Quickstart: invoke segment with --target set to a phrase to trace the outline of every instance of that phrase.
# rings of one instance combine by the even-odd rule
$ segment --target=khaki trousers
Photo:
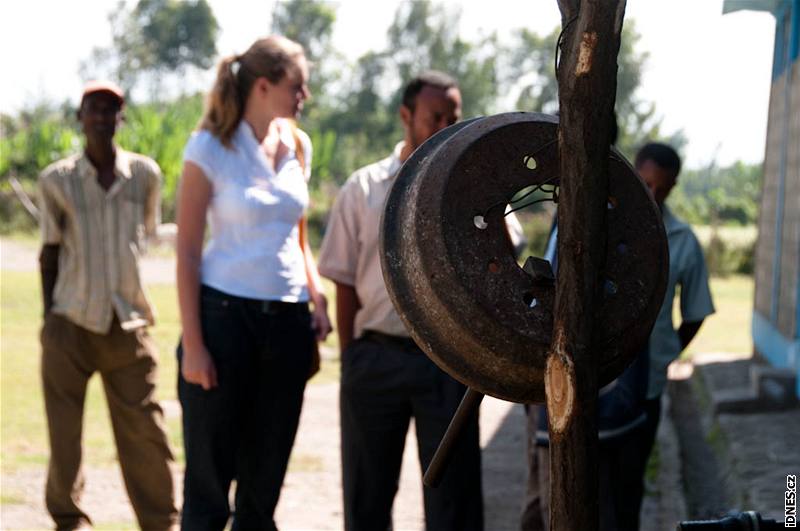
[[[126,488],[140,527],[144,530],[170,530],[177,524],[178,514],[174,501],[173,481],[169,466],[173,459],[163,427],[163,412],[154,398],[156,379],[156,349],[145,329],[128,332],[122,330],[116,317],[108,334],[93,333],[56,314],[47,313],[41,333],[42,355],[42,376],[51,452],[46,485],[46,505],[58,529],[74,529],[91,523],[89,517],[79,506],[85,480],[81,470],[82,447],[81,440],[85,397],[88,380],[95,371],[100,373],[108,403],[118,455]]]

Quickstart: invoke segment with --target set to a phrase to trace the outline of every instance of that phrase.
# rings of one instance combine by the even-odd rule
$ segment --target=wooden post
[[[611,140],[617,69],[616,64],[626,0],[558,0],[564,28],[558,71],[560,114],[558,136],[561,176],[558,213],[559,233],[558,242],[559,264],[556,294],[553,342],[546,366],[545,378],[550,436],[550,529],[561,531],[596,531],[599,523],[596,408],[598,387],[595,313],[603,287],[602,273],[606,259],[606,216],[608,192],[608,154]]]

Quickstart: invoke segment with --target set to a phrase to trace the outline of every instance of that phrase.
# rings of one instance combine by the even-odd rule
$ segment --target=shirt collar
[[[662,219],[667,235],[680,232],[689,228],[689,227],[686,223],[675,216],[668,207],[665,202],[661,207],[662,213]]]
[[[130,167],[131,161],[126,151],[115,145],[115,160],[114,169],[115,175],[128,180],[132,177],[132,172]],[[79,175],[97,177],[97,170],[88,157],[84,149],[77,161],[77,165],[79,170]]]
[[[235,137],[249,147],[260,147],[260,144],[251,126],[242,118],[237,127]],[[291,127],[286,119],[277,119],[279,127],[279,138],[282,143],[289,147],[291,151],[295,152],[295,142]]]
[[[392,177],[396,176],[400,169],[403,163],[400,159],[401,153],[405,145],[405,141],[401,141],[397,143],[390,158],[390,162],[388,170],[388,174]]]
[[[257,149],[261,146],[255,136],[255,134],[249,124],[243,119],[239,121],[239,123],[235,135],[235,142],[240,144],[247,149]]]

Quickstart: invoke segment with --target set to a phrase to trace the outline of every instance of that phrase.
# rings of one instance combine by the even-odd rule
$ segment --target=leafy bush
[[[704,249],[709,275],[723,277],[733,274],[743,274],[752,275],[754,268],[755,240],[742,244],[726,240],[716,231],[712,231],[712,235]]]
[[[0,176],[4,177],[11,174],[24,178],[33,178],[48,164],[80,149],[80,139],[74,112],[66,103],[60,107],[47,103],[42,103],[20,113],[15,117],[4,115],[0,116]]]
[[[155,159],[162,171],[164,178],[162,190],[162,216],[165,221],[173,221],[175,214],[175,197],[178,181],[181,173],[184,147],[192,131],[196,128],[202,113],[202,95],[185,96],[169,103],[151,103],[129,107],[126,111],[125,123],[119,130],[116,139],[120,146],[130,151],[144,154]]]
[[[34,233],[37,228],[37,222],[22,205],[12,188],[9,181],[5,180],[0,183],[0,234],[19,233]],[[35,197],[35,186],[32,180],[22,183],[25,191],[30,197]]]
[[[162,194],[163,217],[165,221],[173,221],[175,193],[182,166],[183,149],[191,133],[196,127],[202,112],[202,98],[199,94],[180,98],[170,102],[126,106],[124,123],[119,128],[115,141],[125,149],[152,157],[157,161],[164,175]],[[22,181],[34,182],[38,173],[49,164],[81,149],[82,139],[75,116],[75,109],[66,104],[60,107],[44,104],[23,112],[16,117],[2,116],[2,133],[0,137],[0,178],[15,174]],[[7,226],[12,215],[4,206],[0,214],[0,223]],[[13,195],[2,198],[4,204],[14,200]]]
[[[690,223],[707,225],[714,224],[747,226],[755,224],[757,220],[758,207],[763,171],[761,164],[746,164],[739,161],[727,167],[714,167],[698,170],[687,170],[682,172],[668,202],[678,216]]]

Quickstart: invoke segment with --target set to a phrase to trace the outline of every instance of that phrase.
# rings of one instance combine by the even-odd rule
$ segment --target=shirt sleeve
[[[210,133],[201,130],[192,134],[184,149],[183,158],[184,162],[191,162],[196,165],[202,170],[209,182],[213,183],[215,174],[213,162],[215,158],[214,144],[210,140],[212,137]]]
[[[355,286],[360,243],[359,235],[360,229],[360,223],[364,210],[364,196],[363,191],[354,177],[351,177],[342,188],[335,202],[330,214],[318,261],[318,270],[321,275],[335,282],[348,285]]]
[[[680,308],[683,321],[692,322],[702,321],[707,316],[713,314],[715,310],[710,291],[707,270],[701,246],[692,234],[691,250],[687,266],[682,273],[680,280],[681,287],[680,294]]]
[[[38,182],[39,194],[40,224],[40,230],[43,245],[54,244],[60,244],[62,240],[62,233],[64,214],[61,203],[58,199],[58,192],[55,180],[54,175],[46,170],[40,177]]]
[[[152,171],[149,176],[144,215],[145,230],[147,235],[151,237],[156,236],[158,227],[161,222],[161,195],[162,175],[160,169],[157,164],[153,160],[152,165]]]

